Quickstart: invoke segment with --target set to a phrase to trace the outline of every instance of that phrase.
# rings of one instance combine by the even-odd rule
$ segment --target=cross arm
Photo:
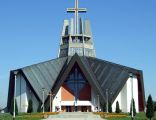
[[[85,8],[79,8],[78,11],[81,12],[87,12],[87,9]]]
[[[85,8],[81,8],[77,9],[73,8],[67,8],[67,12],[71,12],[69,13],[73,12],[72,13],[76,11],[77,10],[79,12],[87,12],[87,9]]]
[[[67,8],[67,12],[75,12],[75,8]]]

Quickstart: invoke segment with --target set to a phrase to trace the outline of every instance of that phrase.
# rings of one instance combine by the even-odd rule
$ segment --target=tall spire
[[[79,25],[79,21],[78,23],[79,15],[80,11],[82,13],[83,12],[87,12],[87,9],[85,8],[79,8],[79,0],[75,0],[75,8],[67,8],[67,12],[71,12],[75,13],[75,34],[78,34],[79,27],[78,29]]]
[[[75,8],[67,8],[67,12],[75,13],[75,22],[74,24],[74,19],[72,18],[69,20],[64,20],[64,21],[61,38],[60,47],[58,55],[58,57],[72,56],[76,53],[80,56],[85,56],[94,57],[96,56],[93,41],[92,34],[89,20],[85,20],[81,19],[79,21],[79,13],[85,12],[88,10],[85,8],[79,8],[79,1],[77,0],[75,0]]]

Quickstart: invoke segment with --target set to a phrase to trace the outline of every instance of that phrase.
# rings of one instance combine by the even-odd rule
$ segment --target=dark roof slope
[[[44,89],[49,92],[53,86],[57,78],[57,77],[62,69],[63,66],[67,59],[67,57],[62,57],[64,58],[60,58],[56,59],[41,63],[26,67],[21,69],[31,85],[37,94],[41,101],[42,97],[42,88],[46,88]],[[45,94],[45,97],[47,97],[47,94]]]
[[[85,57],[82,59],[86,59],[86,60],[88,64],[88,68],[89,66],[92,71],[92,75],[93,73],[95,77],[97,82],[98,82],[103,92],[104,96],[106,95],[105,92],[107,88],[109,92],[111,92],[110,96],[109,94],[109,99],[112,101],[116,98],[118,94],[121,90],[126,82],[129,76],[130,71],[131,72],[136,75],[137,74],[141,74],[142,72],[142,71],[132,68],[117,64],[113,63],[103,60],[95,58],[89,57]]]
[[[27,81],[25,82],[29,83],[29,84],[39,99],[42,101],[42,88],[45,88],[46,92],[49,92],[53,86],[56,80],[68,58],[69,57],[61,57],[63,58],[59,58],[51,60],[37,64],[36,64],[22,68],[15,70],[11,71],[10,74],[9,89],[8,96],[8,107],[10,107],[10,105],[9,104],[12,102],[10,101],[13,96],[14,90],[14,71],[19,71],[19,73],[23,74]],[[47,96],[49,95],[45,94],[45,98],[47,98]]]

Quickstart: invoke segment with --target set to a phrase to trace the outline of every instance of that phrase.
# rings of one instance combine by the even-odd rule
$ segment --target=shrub
[[[133,100],[133,116],[136,116],[136,111],[134,98]],[[130,115],[132,115],[132,102],[131,100],[130,111]]]
[[[114,112],[119,113],[121,112],[118,100],[116,103],[116,111]]]
[[[41,105],[41,101],[38,106],[37,112],[42,112]]]
[[[146,112],[146,116],[151,120],[152,117],[154,117],[154,106],[153,102],[152,97],[150,94],[147,101],[146,109],[147,107]]]
[[[28,101],[28,106],[27,113],[32,113],[33,111],[33,103],[31,99]]]
[[[106,102],[104,102],[103,108],[103,112],[106,112]]]
[[[108,112],[111,113],[112,113],[112,106],[111,102],[109,102],[108,107]]]

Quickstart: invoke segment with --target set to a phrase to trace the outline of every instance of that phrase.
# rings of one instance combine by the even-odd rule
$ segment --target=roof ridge
[[[85,56],[86,58],[99,60],[100,62],[104,62],[117,66],[121,67],[125,69],[131,69],[137,71],[142,71],[142,70],[135,68],[134,68],[124,65],[117,63],[106,60],[100,59],[101,58],[96,58]]]
[[[68,58],[66,57],[60,57],[62,58],[57,58],[49,60],[44,61],[30,65],[20,68],[18,69],[24,69],[29,67],[36,66],[40,64],[46,63],[52,61],[59,59]]]

